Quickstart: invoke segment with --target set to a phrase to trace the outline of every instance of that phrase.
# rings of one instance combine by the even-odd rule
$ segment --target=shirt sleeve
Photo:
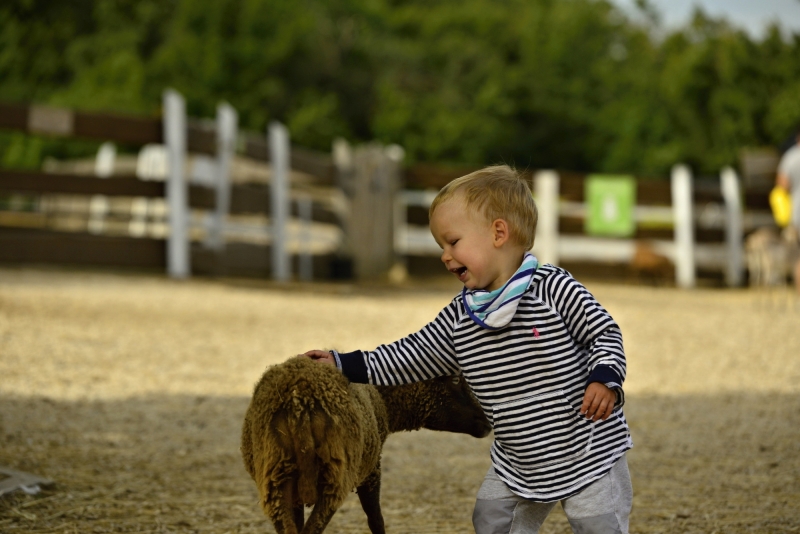
[[[780,158],[777,171],[782,174],[784,174],[790,178],[790,184],[792,188],[797,187],[797,182],[792,181],[792,176],[799,174],[800,164],[800,146],[794,145]]]
[[[383,386],[406,384],[442,376],[457,374],[459,370],[453,342],[453,331],[458,315],[458,302],[455,298],[451,303],[439,313],[435,319],[420,330],[390,344],[381,345],[372,351],[358,351],[347,353],[336,353],[337,365],[351,381]]]
[[[777,170],[779,173],[788,174],[788,169],[789,169],[792,152],[791,148],[790,150],[783,154],[779,161]]]
[[[557,272],[545,279],[544,290],[551,306],[558,311],[574,340],[589,350],[589,375],[587,383],[600,382],[617,391],[617,406],[621,406],[624,402],[622,387],[626,374],[626,363],[621,330],[611,316],[585,287],[566,272]]]

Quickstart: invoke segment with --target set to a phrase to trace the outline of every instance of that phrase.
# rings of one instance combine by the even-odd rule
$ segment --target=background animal
[[[664,255],[657,253],[652,243],[645,241],[636,241],[634,254],[629,265],[630,272],[640,281],[648,281],[655,285],[668,282],[674,278],[675,267],[671,260]]]
[[[395,387],[377,387],[351,383],[335,368],[299,356],[267,369],[256,386],[243,425],[241,450],[245,466],[257,485],[262,508],[280,534],[321,533],[352,489],[356,490],[372,533],[385,533],[379,499],[381,449],[389,433],[424,428],[470,434],[476,437],[485,437],[492,428],[462,377],[447,377]],[[308,521],[304,523],[304,505],[314,505]]]
[[[749,273],[750,286],[785,286],[788,272],[788,248],[777,229],[770,227],[761,227],[754,231],[745,238],[745,245],[746,261]]]

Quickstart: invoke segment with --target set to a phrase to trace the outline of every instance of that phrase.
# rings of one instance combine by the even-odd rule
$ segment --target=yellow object
[[[786,227],[790,223],[792,207],[791,204],[791,198],[787,190],[780,186],[775,186],[770,193],[769,197],[769,201],[775,222],[781,228]]]

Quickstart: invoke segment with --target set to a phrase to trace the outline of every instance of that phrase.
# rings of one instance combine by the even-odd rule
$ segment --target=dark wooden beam
[[[89,265],[113,267],[159,268],[164,269],[166,265],[166,242],[161,240],[103,236],[80,233],[61,232],[46,230],[0,227],[0,261],[14,263],[39,263]]]
[[[215,155],[217,150],[217,145],[216,132],[214,128],[213,123],[209,123],[205,121],[189,120],[187,127],[187,148],[188,152],[199,153],[210,155]]]
[[[98,113],[75,111],[63,108],[6,103],[0,103],[0,128],[19,130],[34,134],[75,137],[138,145],[163,142],[162,123],[161,118],[138,117],[107,113]]]
[[[17,130],[27,130],[28,106],[0,102],[0,128],[3,128]]]
[[[462,166],[444,166],[424,163],[420,163],[407,168],[405,172],[405,182],[404,187],[412,189],[440,189],[445,185],[454,179],[480,169],[480,167]]]
[[[41,194],[58,194],[95,195],[158,198],[165,198],[165,182],[143,181],[133,177],[119,177],[104,179],[83,175],[42,173],[37,171],[19,171],[0,169],[0,193]],[[231,188],[231,200],[230,213],[235,214],[260,213],[270,213],[270,187],[263,185],[246,185],[234,184]],[[204,209],[214,209],[216,202],[215,191],[202,186],[190,185],[188,191],[189,206],[193,208]],[[312,221],[341,225],[338,215],[315,202],[312,206]],[[292,203],[290,209],[293,216],[299,216],[296,203]]]
[[[117,142],[124,144],[142,145],[150,143],[163,143],[163,127],[161,118],[138,117],[107,113],[95,113],[78,111],[62,108],[4,103],[0,103],[0,128],[18,130],[33,134],[73,137]],[[216,154],[216,130],[204,122],[190,119],[187,125],[187,147],[190,152],[210,154]],[[49,115],[51,120],[36,120],[36,112],[40,119]]]
[[[143,145],[150,143],[163,143],[163,125],[161,119],[125,116],[108,114],[96,114],[80,112],[75,112],[75,127],[74,136],[105,141],[112,141],[125,144]]]
[[[334,185],[336,181],[336,170],[330,155],[320,152],[292,145],[290,152],[290,165],[293,170],[302,172],[315,177],[320,185]],[[244,138],[243,156],[265,162],[270,162],[269,144],[266,135],[247,134]]]
[[[90,195],[156,197],[164,197],[165,182],[143,181],[133,177],[120,177],[101,179],[92,176],[65,174],[54,174],[35,171],[25,171],[0,169],[0,191],[20,193],[56,193]]]
[[[218,253],[212,250],[205,248],[200,243],[193,243],[191,251],[192,257],[192,275],[243,277],[269,279],[272,275],[271,248],[267,246],[244,243],[228,243],[223,253]],[[319,280],[335,278],[333,270],[336,259],[333,254],[312,255],[312,275],[315,280]],[[299,269],[299,257],[295,255],[290,255],[291,272],[297,273]]]

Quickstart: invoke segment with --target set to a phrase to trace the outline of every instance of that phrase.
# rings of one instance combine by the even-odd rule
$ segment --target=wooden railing
[[[101,179],[94,176],[0,169],[0,197],[14,194],[31,196],[78,195],[85,197],[129,197],[165,201],[168,205],[169,229],[163,238],[99,235],[88,232],[62,232],[42,228],[0,227],[0,261],[93,264],[167,269],[172,276],[184,277],[191,272],[240,272],[266,276],[274,271],[273,248],[232,242],[222,247],[190,242],[188,209],[202,209],[211,212],[218,235],[222,235],[228,214],[251,214],[270,215],[274,211],[276,190],[267,184],[230,184],[230,157],[238,146],[243,155],[262,162],[271,162],[272,154],[267,136],[250,133],[237,133],[235,114],[230,108],[221,111],[235,118],[226,133],[220,131],[220,113],[215,121],[188,120],[181,111],[181,96],[169,91],[165,95],[165,117],[134,117],[103,113],[90,113],[54,107],[0,103],[0,128],[40,135],[115,142],[128,147],[164,144],[175,160],[183,160],[187,153],[207,155],[215,174],[213,182],[199,185],[183,176],[183,166],[171,169],[166,181],[144,181],[133,175]],[[336,173],[331,156],[293,146],[284,174],[290,169],[312,176],[316,185],[329,186],[335,183]],[[287,190],[281,190],[279,202],[285,204],[284,217],[303,216],[307,220],[340,225],[342,216],[327,204],[304,199],[293,201]],[[326,259],[292,259],[285,249],[285,239],[279,240],[283,247],[280,262],[313,262],[316,272],[326,276]],[[179,123],[177,145],[166,136],[171,121]],[[178,103],[178,116],[171,116],[169,101]],[[275,242],[274,227],[263,229]]]

